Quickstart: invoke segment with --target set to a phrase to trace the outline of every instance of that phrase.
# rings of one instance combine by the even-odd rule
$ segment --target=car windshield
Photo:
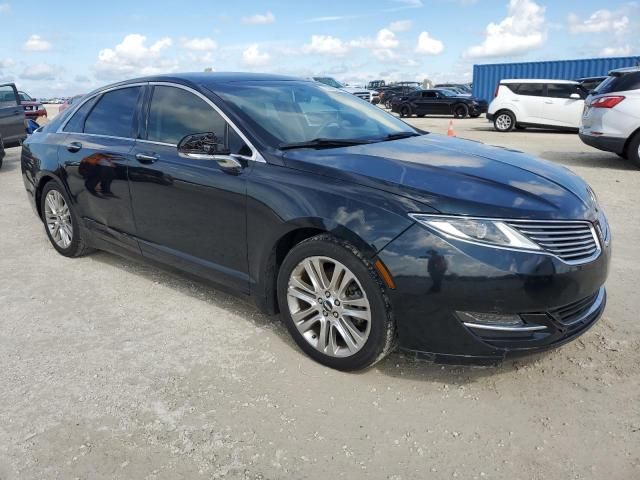
[[[321,138],[325,143],[329,140],[381,141],[404,135],[416,135],[417,131],[407,124],[379,108],[349,93],[321,84],[304,81],[257,81],[217,85],[215,90],[232,109],[264,139],[265,143],[278,147],[283,145],[310,142]]]
[[[34,99],[24,92],[19,92],[19,96],[22,102],[23,101],[31,101]]]
[[[447,89],[439,89],[438,92],[444,96],[449,97],[456,96],[457,94],[458,93]]]

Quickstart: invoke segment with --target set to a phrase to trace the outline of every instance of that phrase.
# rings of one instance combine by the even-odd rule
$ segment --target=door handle
[[[141,153],[137,153],[135,156],[136,160],[141,163],[146,164],[150,164],[156,162],[158,159],[158,157],[154,155],[150,155]]]
[[[76,142],[74,141],[67,145],[66,147],[68,151],[73,153],[77,152],[82,149],[82,145],[80,142]]]

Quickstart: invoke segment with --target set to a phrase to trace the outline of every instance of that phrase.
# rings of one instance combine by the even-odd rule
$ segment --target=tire
[[[411,116],[411,111],[410,107],[406,106],[402,106],[399,111],[400,111],[400,117],[404,117]]]
[[[627,155],[626,152],[621,152],[623,153],[617,153],[617,155],[621,158],[626,160],[627,159]]]
[[[417,117],[422,118],[426,117],[425,116],[425,114],[417,114]]]
[[[353,245],[327,234],[323,234],[308,239],[295,246],[288,254],[279,271],[277,283],[278,301],[282,317],[290,333],[299,347],[314,360],[329,367],[344,371],[360,370],[371,366],[386,356],[395,346],[395,325],[386,291],[373,266]],[[324,276],[314,275],[316,287],[310,271],[324,272]],[[332,280],[338,282],[339,287],[327,286]],[[343,312],[357,313],[353,317]],[[346,277],[348,271],[353,277]],[[345,283],[345,278],[353,278]],[[357,330],[357,335],[349,333]],[[353,304],[349,310],[349,303]]]
[[[508,132],[512,130],[516,125],[516,121],[515,117],[513,113],[507,110],[499,111],[495,116],[494,121],[494,127],[497,131],[502,132]]]
[[[3,140],[1,136],[0,137],[0,169],[2,168],[3,160],[5,156],[5,153]]]
[[[40,205],[42,218],[46,233],[53,247],[62,255],[68,257],[79,257],[88,253],[92,250],[88,247],[84,238],[76,215],[72,207],[64,188],[57,181],[52,180],[45,185],[42,191]],[[58,228],[54,229],[57,221]]]
[[[626,158],[632,162],[636,167],[640,168],[640,131],[638,131],[631,139],[626,149]]]
[[[385,101],[384,104],[385,108],[390,110],[392,108],[391,101],[389,100]]]
[[[477,114],[471,114],[470,117],[473,118],[478,118],[482,115],[479,113],[475,113]]]
[[[467,105],[463,104],[458,104],[453,107],[453,114],[455,118],[461,119],[466,118],[469,114],[469,109]]]

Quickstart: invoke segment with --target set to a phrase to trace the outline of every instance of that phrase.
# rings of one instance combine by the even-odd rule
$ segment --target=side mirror
[[[242,165],[239,160],[235,158],[213,132],[207,132],[187,135],[181,139],[177,146],[178,153],[181,157],[196,160],[212,160],[217,162],[223,170],[227,170],[231,173],[239,173],[242,168]]]
[[[582,99],[582,97],[577,93],[572,93],[569,98],[574,99]]]

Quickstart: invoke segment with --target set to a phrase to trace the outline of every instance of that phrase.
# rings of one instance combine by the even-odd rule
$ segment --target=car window
[[[615,92],[619,92],[640,89],[640,72],[634,72],[632,73],[628,73],[621,76],[608,76],[597,88],[597,94],[605,94]]]
[[[94,102],[94,98],[84,103],[73,115],[67,123],[63,129],[64,132],[74,132],[79,133],[83,132],[84,128],[84,121],[87,114],[91,109]]]
[[[549,97],[569,99],[572,94],[576,93],[581,94],[580,90],[579,90],[577,85],[567,84],[547,84],[547,96]]]
[[[516,92],[518,95],[533,96],[543,96],[543,88],[544,84],[538,83],[523,83],[518,85]]]
[[[137,101],[141,87],[127,87],[104,93],[86,119],[84,129],[85,133],[119,137],[132,137],[132,131],[133,120],[137,105]]]
[[[422,92],[422,98],[436,98],[437,96],[436,92]]]
[[[0,86],[0,107],[11,107],[17,105],[16,96],[13,88],[9,84],[4,86]]]
[[[165,86],[154,86],[149,113],[147,132],[147,140],[173,144],[178,144],[181,139],[187,135],[198,133],[213,132],[220,138],[225,138],[226,123],[222,116],[205,101],[192,93],[180,88]]]
[[[34,99],[24,92],[18,92],[20,97],[21,101],[34,101],[32,100]]]

